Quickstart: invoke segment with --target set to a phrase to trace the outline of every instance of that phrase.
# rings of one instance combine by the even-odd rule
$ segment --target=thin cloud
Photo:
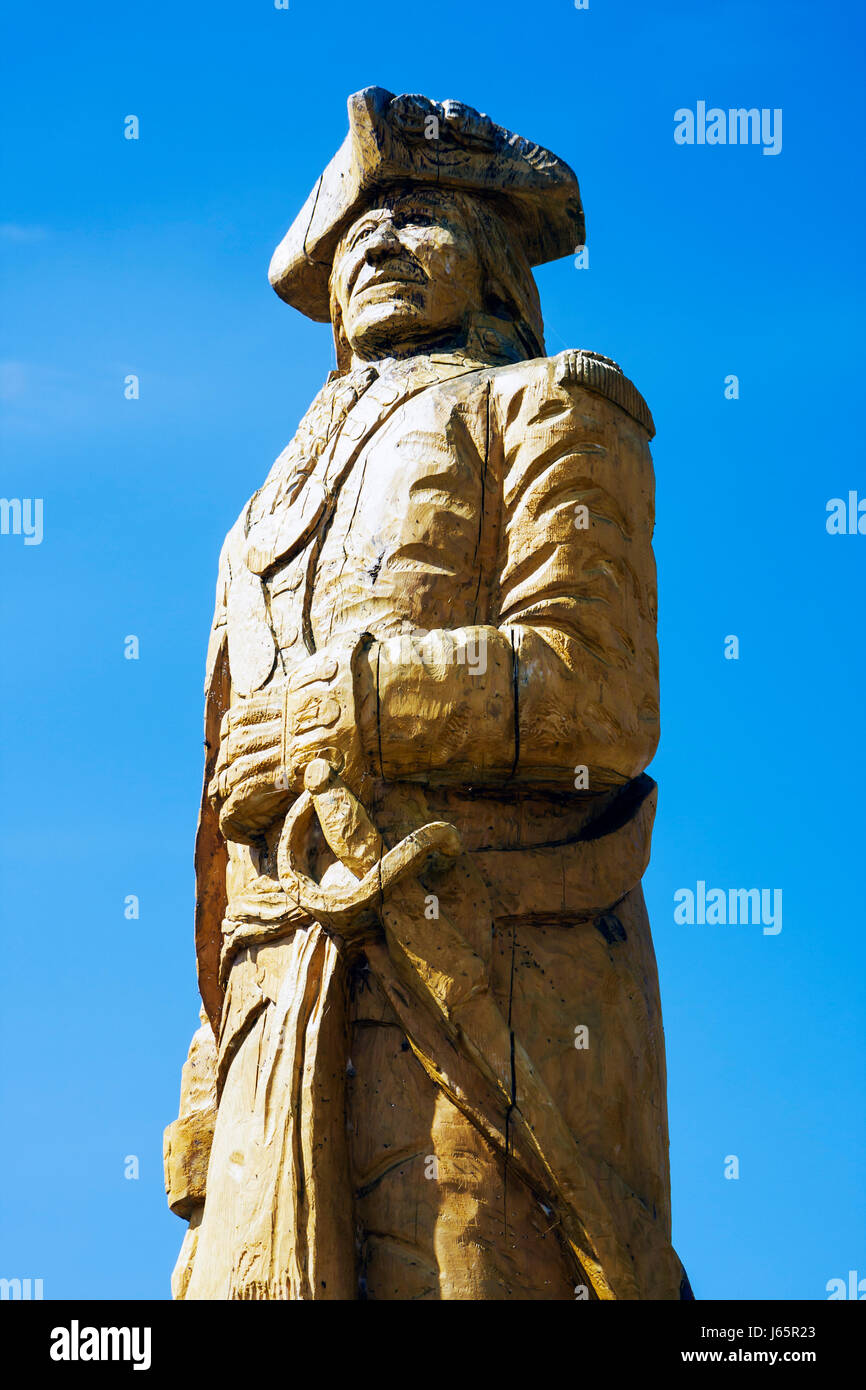
[[[0,240],[21,244],[37,242],[45,239],[48,234],[46,228],[39,226],[30,226],[14,223],[0,223]]]

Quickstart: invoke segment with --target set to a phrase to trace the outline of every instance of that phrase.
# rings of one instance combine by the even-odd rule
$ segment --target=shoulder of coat
[[[532,383],[539,387],[581,387],[604,397],[619,406],[646,430],[651,439],[655,433],[654,421],[646,401],[615,361],[598,353],[579,349],[567,349],[555,356],[532,359],[498,368],[494,372],[498,388],[509,392]]]

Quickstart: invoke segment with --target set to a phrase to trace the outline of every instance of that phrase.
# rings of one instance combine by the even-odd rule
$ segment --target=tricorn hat
[[[317,322],[330,319],[328,286],[334,253],[342,232],[375,194],[395,185],[419,183],[491,197],[499,204],[520,238],[530,267],[567,255],[585,242],[584,218],[577,178],[570,168],[550,152],[493,123],[487,116],[455,101],[437,103],[416,94],[397,96],[377,86],[353,94],[348,100],[349,132],[272,257],[268,279],[281,298]]]

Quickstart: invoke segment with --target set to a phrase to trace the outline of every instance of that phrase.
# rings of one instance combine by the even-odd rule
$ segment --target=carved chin
[[[404,286],[397,292],[393,286],[380,285],[370,287],[361,292],[352,305],[353,329],[362,331],[367,323],[381,324],[390,321],[397,323],[409,319],[416,321],[427,313],[427,299],[423,286]]]
[[[387,297],[375,298],[365,296],[365,303],[357,308],[350,324],[345,325],[349,341],[353,346],[372,343],[385,344],[400,342],[409,335],[413,337],[440,332],[446,325],[441,324],[429,311],[422,290],[394,296],[392,290]]]

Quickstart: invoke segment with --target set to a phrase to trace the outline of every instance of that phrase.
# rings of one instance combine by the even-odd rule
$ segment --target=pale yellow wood
[[[532,267],[584,242],[578,181],[565,163],[464,106],[368,90],[349,99],[350,133],[273,257],[271,283],[288,304],[333,324],[338,363],[290,442],[225,539],[208,657],[205,786],[196,852],[199,982],[212,1034],[197,1033],[184,1074],[180,1116],[166,1133],[166,1179],[171,1207],[191,1223],[173,1281],[174,1297],[196,1299],[678,1299],[691,1294],[671,1242],[664,1044],[654,952],[640,884],[650,851],[656,788],[644,772],[659,739],[651,413],[635,388],[611,360],[579,349],[547,357]]]

